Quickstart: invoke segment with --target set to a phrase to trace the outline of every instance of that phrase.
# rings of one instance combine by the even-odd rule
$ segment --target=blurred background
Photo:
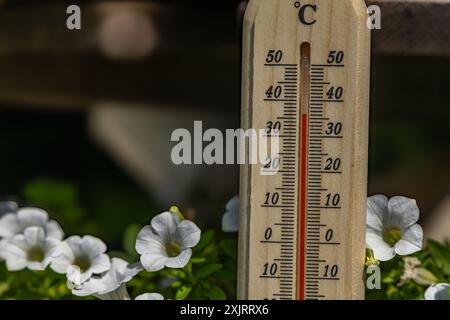
[[[231,0],[225,1],[18,1],[0,1],[0,200],[17,200],[19,204],[42,207],[61,223],[68,234],[90,233],[102,237],[113,247],[120,248],[125,226],[149,223],[150,217],[176,204],[190,217],[198,220],[202,226],[219,227],[226,202],[238,192],[238,168],[234,166],[174,166],[170,159],[172,131],[177,128],[193,129],[193,120],[203,120],[205,128],[238,128],[240,115],[240,63],[241,23],[245,2]],[[382,8],[382,29],[373,32],[369,194],[403,195],[417,199],[427,236],[441,241],[450,238],[450,2],[449,1],[367,1]],[[66,6],[77,3],[81,8],[82,30],[66,29]]]

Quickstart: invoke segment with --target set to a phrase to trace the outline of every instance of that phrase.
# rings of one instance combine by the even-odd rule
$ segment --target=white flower
[[[2,255],[6,261],[6,265],[9,271],[15,271],[27,268],[33,270],[43,270],[51,263],[54,254],[61,242],[55,238],[46,237],[46,233],[42,227],[33,226],[26,229],[23,234],[18,234],[8,239],[4,240]]]
[[[17,213],[14,212],[5,214],[4,216],[0,218],[0,238],[8,239],[18,234],[22,234],[27,228],[32,226],[41,227],[44,229],[46,237],[62,240],[64,236],[62,229],[56,221],[50,220],[47,212],[41,209],[33,208],[22,208],[17,210]]]
[[[142,271],[142,266],[139,264],[131,264],[119,258],[111,258],[111,266],[108,272],[101,275],[92,277],[87,281],[80,285],[73,288],[72,293],[78,296],[86,296],[93,295],[103,300],[130,300],[130,298],[126,288],[126,283],[130,281],[135,275]]]
[[[164,298],[161,294],[157,293],[144,293],[146,294],[142,294],[136,297],[135,300],[164,300]]]
[[[141,229],[137,237],[136,246],[137,252],[141,255],[140,260],[145,269],[150,272],[159,271],[165,267],[176,268],[183,268],[189,261],[192,254],[191,248],[197,245],[200,239],[201,231],[193,222],[180,218],[179,214],[172,212],[165,212],[156,216],[152,219],[151,224]]]
[[[108,271],[110,267],[110,259],[106,252],[107,248],[104,242],[100,239],[89,235],[84,237],[76,236],[72,236],[66,239],[61,245],[50,267],[57,273],[66,274],[69,281],[77,285],[79,285],[86,281],[94,274],[99,274]]]
[[[450,300],[450,284],[440,283],[438,284],[434,284],[432,285],[426,290],[425,295],[425,299],[428,300]]]
[[[367,205],[367,220],[366,243],[368,248],[373,250],[374,256],[377,260],[386,261],[392,259],[396,254],[403,255],[408,255],[421,250],[423,243],[423,231],[420,225],[416,224],[419,218],[419,209],[415,200],[399,196],[393,197],[390,199],[383,195],[376,195],[368,198]]]
[[[238,195],[237,195],[230,200],[229,200],[227,204],[226,205],[226,211],[223,216],[222,221],[222,230],[225,232],[238,232],[239,226],[239,199]]]

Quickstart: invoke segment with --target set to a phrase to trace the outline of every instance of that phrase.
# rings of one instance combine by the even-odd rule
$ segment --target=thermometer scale
[[[367,170],[370,56],[370,31],[367,26],[367,9],[363,0],[250,0],[244,19],[242,119],[244,129],[264,130],[268,139],[279,139],[279,152],[271,157],[266,164],[247,164],[241,168],[241,203],[238,295],[240,299],[270,299],[293,300],[318,299],[364,299],[363,275],[365,252],[365,215],[367,188]],[[263,175],[261,168],[267,165],[275,171],[269,175]]]

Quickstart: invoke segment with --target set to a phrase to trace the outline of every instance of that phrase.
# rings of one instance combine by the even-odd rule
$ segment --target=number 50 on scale
[[[261,165],[244,165],[241,170],[241,204],[238,294],[240,299],[360,299],[364,298],[365,216],[367,186],[368,116],[370,57],[370,31],[367,27],[367,10],[363,0],[251,0],[244,17],[242,119],[244,129],[264,129],[268,138],[279,139],[280,147],[275,159],[278,164],[276,175],[261,175]]]

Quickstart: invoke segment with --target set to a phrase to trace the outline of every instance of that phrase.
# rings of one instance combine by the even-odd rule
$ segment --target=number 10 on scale
[[[304,1],[282,0],[254,0],[249,3],[244,20],[242,119],[244,129],[263,129],[269,139],[279,139],[279,151],[270,162],[277,163],[277,173],[272,175],[261,175],[261,165],[244,165],[241,170],[241,202],[238,294],[240,299],[362,299],[364,295],[363,274],[365,250],[365,216],[367,172],[370,33],[366,26],[367,11],[363,0],[314,0]]]

